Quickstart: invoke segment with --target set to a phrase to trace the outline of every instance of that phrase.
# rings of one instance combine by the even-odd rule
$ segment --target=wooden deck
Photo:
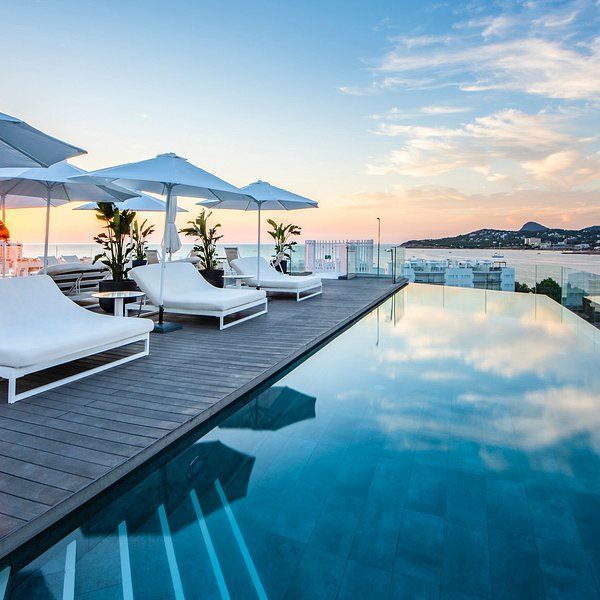
[[[0,559],[45,530],[191,430],[366,312],[401,286],[382,279],[355,279],[347,281],[324,280],[324,295],[299,303],[289,299],[274,299],[269,302],[269,314],[220,332],[215,319],[169,316],[168,320],[182,322],[184,329],[165,335],[151,335],[151,356],[9,405],[5,404],[6,384],[0,380],[0,534]],[[110,352],[32,376],[30,381],[40,384],[96,365],[120,352]]]

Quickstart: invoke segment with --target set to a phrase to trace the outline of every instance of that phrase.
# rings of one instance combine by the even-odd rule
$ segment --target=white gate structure
[[[357,274],[366,274],[374,272],[373,262],[374,250],[374,240],[306,240],[305,245],[305,269],[324,276],[339,277],[352,277]]]

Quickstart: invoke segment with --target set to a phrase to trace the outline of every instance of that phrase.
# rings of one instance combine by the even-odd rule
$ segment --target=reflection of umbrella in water
[[[207,515],[222,507],[215,489],[215,482],[219,480],[230,503],[246,496],[250,477],[255,461],[254,457],[238,451],[218,441],[204,442],[199,441],[193,444],[160,467],[153,471],[133,488],[126,492],[118,494],[115,500],[104,509],[93,521],[91,534],[114,532],[119,522],[126,521],[128,530],[134,531],[157,512],[158,507],[163,504],[167,515],[172,514],[181,503],[190,503],[190,491],[195,490],[200,500],[204,514]],[[190,504],[189,509],[180,513],[180,518],[171,522],[172,529],[177,530],[197,519]]]
[[[214,492],[215,482],[219,480],[226,492],[227,498],[230,503],[247,495],[249,480],[256,458],[240,452],[227,446],[219,441],[196,443],[180,457],[175,457],[176,464],[168,463],[166,471],[166,484],[169,489],[173,487],[184,487],[188,493],[191,488],[195,489],[200,498],[205,497],[206,501],[202,507],[205,515],[221,507]],[[185,474],[186,483],[182,482],[183,468],[190,458]]]
[[[174,589],[177,597],[182,598],[181,576],[174,548],[175,532],[184,532],[179,542],[181,548],[189,548],[185,545],[193,542],[195,551],[204,538],[208,550],[214,552],[206,516],[218,510],[224,511],[249,568],[258,576],[230,506],[231,502],[246,496],[255,458],[229,447],[218,441],[194,443],[163,465],[155,469],[133,488],[125,492],[114,489],[115,498],[44,554],[11,577],[11,598],[59,597],[62,583],[62,598],[73,598],[77,580],[95,592],[99,582],[121,585],[124,598],[147,597],[133,588],[140,585],[142,576],[152,578],[152,583]],[[46,559],[52,576],[64,565],[65,575],[48,587],[43,570]],[[171,577],[170,583],[155,573],[164,573],[167,567]],[[258,597],[266,597],[261,583],[252,581],[262,593]],[[187,528],[193,523],[199,523],[200,530]],[[115,558],[121,568],[112,568]],[[131,541],[137,533],[137,541]]]
[[[260,393],[257,397],[220,424],[220,428],[231,428],[261,430],[277,430],[301,421],[316,418],[315,410],[316,398],[288,387],[274,386]]]

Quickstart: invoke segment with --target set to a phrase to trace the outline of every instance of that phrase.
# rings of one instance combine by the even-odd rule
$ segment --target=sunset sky
[[[518,228],[527,220],[537,220],[549,226],[575,228],[600,224],[600,4],[599,0],[499,2],[307,1],[302,2],[230,1],[0,1],[3,18],[0,111],[17,116],[55,136],[87,149],[89,154],[72,162],[88,170],[143,159],[171,150],[239,187],[259,178],[319,201],[321,209],[271,215],[304,226],[304,238],[370,238],[376,235],[376,217],[381,217],[384,242],[455,234],[483,227]],[[88,242],[97,228],[93,214],[64,206],[53,211],[52,242]],[[43,238],[43,210],[12,211],[7,220],[14,240],[36,242]],[[218,211],[228,242],[252,242],[255,235],[255,214]],[[193,201],[181,199],[181,205],[196,212]]]

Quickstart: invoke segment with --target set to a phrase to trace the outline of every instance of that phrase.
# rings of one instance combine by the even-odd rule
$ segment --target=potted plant
[[[135,267],[145,265],[147,262],[146,252],[147,248],[147,237],[155,231],[154,225],[147,225],[147,219],[140,223],[136,218],[133,222],[131,233],[131,237],[133,246],[133,254],[132,267]]]
[[[291,248],[298,243],[290,240],[293,236],[297,236],[301,234],[301,227],[293,224],[284,225],[283,223],[278,224],[272,219],[266,220],[272,229],[268,231],[269,235],[275,240],[275,254],[273,258],[272,266],[284,273],[288,273],[288,260],[291,260]]]
[[[192,251],[198,256],[200,260],[199,264],[200,272],[208,282],[217,287],[224,287],[223,279],[224,271],[223,269],[218,268],[218,262],[216,258],[216,243],[224,236],[216,234],[221,226],[218,223],[211,227],[207,223],[213,212],[202,211],[194,221],[188,221],[189,227],[183,228],[180,232],[187,236],[195,238],[196,242]]]
[[[133,291],[137,289],[134,281],[128,279],[128,264],[134,249],[130,237],[131,227],[136,215],[134,211],[126,210],[120,211],[113,203],[99,203],[96,213],[97,219],[104,223],[104,231],[94,237],[94,241],[102,247],[103,252],[94,257],[94,264],[99,261],[108,268],[111,278],[99,282],[99,292],[124,291]],[[100,299],[100,306],[105,312],[114,313],[114,301],[106,299]]]

